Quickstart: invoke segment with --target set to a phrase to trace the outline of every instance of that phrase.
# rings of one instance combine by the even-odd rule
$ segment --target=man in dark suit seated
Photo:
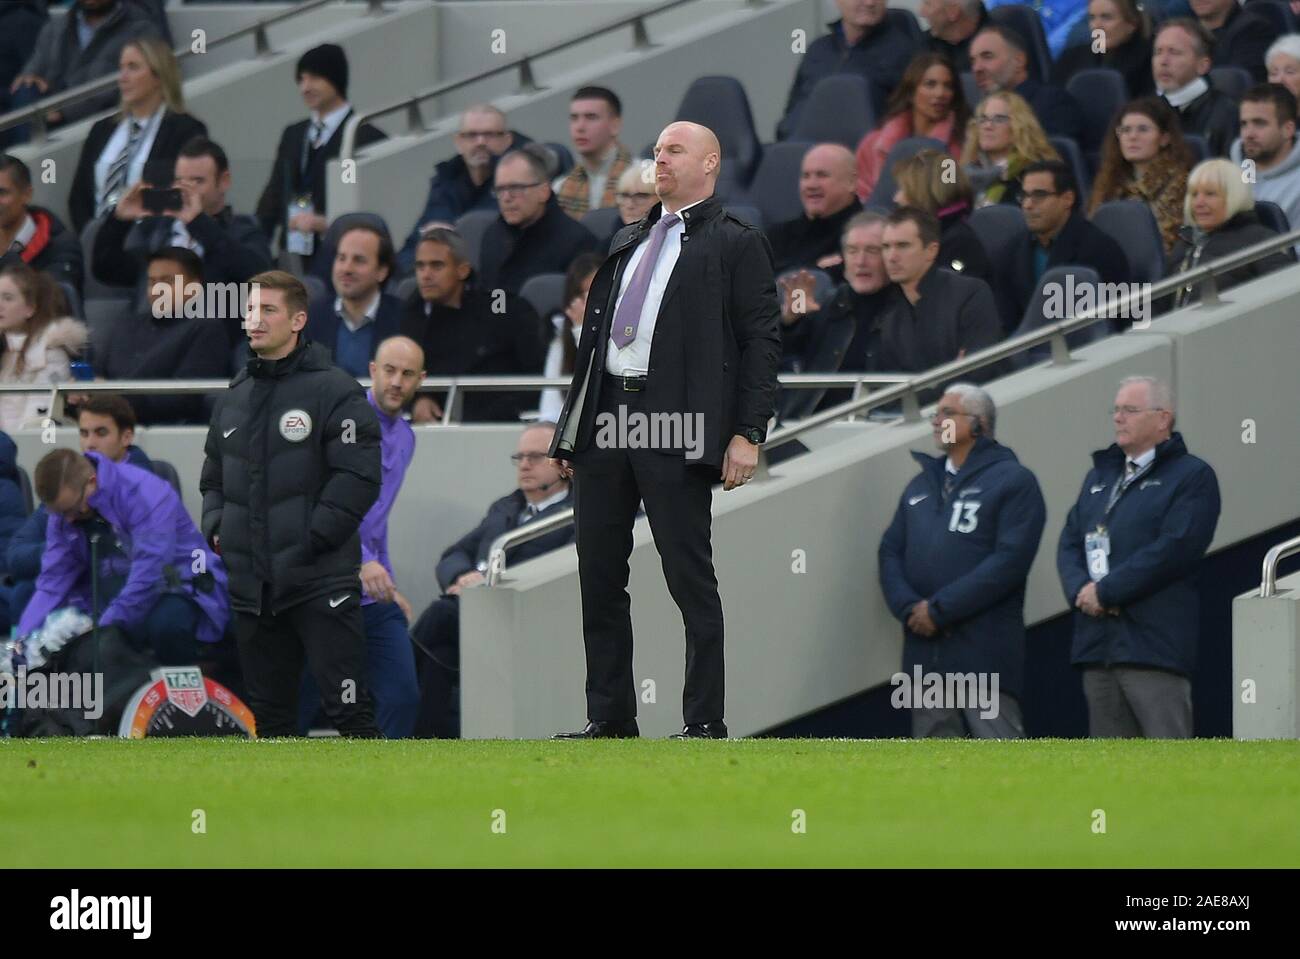
[[[99,355],[93,357],[96,375],[111,380],[179,379],[225,379],[230,349],[225,330],[226,322],[207,313],[218,298],[205,295],[209,288],[202,286],[201,264],[192,250],[166,247],[150,254],[146,268],[147,286],[150,292],[149,306],[123,318],[112,328]],[[130,402],[142,424],[201,424],[209,420],[202,395],[131,395]],[[238,302],[217,305],[231,314],[238,312]]]
[[[146,171],[146,176],[161,181],[151,184],[141,181],[123,195],[96,234],[92,254],[92,272],[102,284],[129,287],[141,284],[147,256],[168,246],[192,250],[202,263],[202,281],[214,284],[243,283],[271,266],[270,248],[255,216],[235,214],[226,201],[233,182],[227,155],[219,145],[205,137],[194,137],[181,148],[170,179],[160,172]],[[180,192],[181,206],[154,216],[143,208],[141,192],[150,185],[160,188],[172,186]],[[239,317],[231,316],[225,326],[230,345],[245,339]]]
[[[996,91],[1007,91],[1017,93],[1030,105],[1047,135],[1073,138],[1081,148],[1097,145],[1085,142],[1085,129],[1082,112],[1078,103],[1066,90],[1029,77],[1028,70],[1029,55],[1027,42],[1019,33],[1001,24],[989,23],[975,36],[970,45],[970,56],[974,77],[981,94],[985,96]]]
[[[335,364],[357,378],[366,376],[378,345],[386,338],[397,333],[400,323],[401,304],[397,298],[381,291],[394,266],[394,252],[391,240],[386,234],[372,226],[359,225],[349,229],[340,237],[332,271],[333,284],[338,294],[333,301],[319,301],[310,305],[306,337],[331,350]]]
[[[309,118],[287,126],[281,136],[273,168],[257,207],[257,216],[268,239],[273,239],[277,231],[282,231],[281,248],[304,257],[304,268],[309,271],[321,238],[328,228],[326,179],[328,162],[339,157],[344,129],[354,110],[347,100],[349,65],[344,50],[335,44],[325,44],[306,51],[297,64],[295,77],[302,98],[310,112]],[[386,138],[380,130],[369,124],[359,126],[356,142],[360,148]]]
[[[856,194],[857,170],[854,154],[841,144],[823,143],[812,148],[804,156],[801,165],[799,189],[802,212],[798,218],[769,226],[766,230],[773,254],[777,276],[794,269],[823,269],[837,285],[844,277],[840,241],[845,223],[863,208]]]
[[[936,265],[941,231],[936,217],[916,208],[902,207],[890,214],[883,232],[882,251],[886,270],[893,285],[889,301],[881,313],[881,371],[920,373],[994,345],[1001,337],[993,293],[985,281],[955,273]],[[996,374],[996,367],[987,367],[975,376],[984,380]]]
[[[528,278],[545,273],[564,273],[576,255],[596,249],[598,240],[588,229],[563,211],[551,188],[548,171],[549,157],[540,145],[530,144],[502,156],[495,170],[494,188],[501,216],[489,225],[483,236],[479,261],[483,288],[518,293]]]
[[[1019,326],[1044,273],[1052,267],[1069,265],[1090,267],[1096,270],[1103,284],[1129,283],[1132,269],[1123,250],[1116,241],[1085,218],[1078,208],[1079,191],[1071,167],[1058,161],[1044,161],[1028,165],[1022,175],[1021,204],[1028,232],[1002,270],[998,271],[999,297],[1004,322],[1009,333]]]
[[[483,289],[472,283],[473,275],[463,239],[454,230],[435,228],[425,234],[416,251],[417,290],[402,307],[399,331],[419,343],[426,354],[426,374],[433,377],[502,374],[540,374],[544,360],[540,320],[528,301],[507,292]],[[514,421],[536,398],[535,392],[466,392],[460,421]],[[424,423],[441,419],[443,412],[440,402],[427,393],[416,400],[412,413],[413,422]]]
[[[500,534],[573,506],[571,484],[563,477],[548,453],[556,424],[544,421],[529,425],[520,436],[516,453],[511,457],[517,467],[518,489],[494,502],[478,526],[444,551],[436,568],[436,577],[443,594],[423,613],[412,630],[420,682],[421,702],[415,732],[416,737],[458,738],[460,733],[459,686],[459,594],[465,589],[483,584],[491,545]],[[570,524],[508,550],[505,558],[510,566],[573,543],[574,527]]]

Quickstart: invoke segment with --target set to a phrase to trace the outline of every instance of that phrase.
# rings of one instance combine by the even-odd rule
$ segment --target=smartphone
[[[180,210],[183,204],[181,192],[178,188],[146,188],[141,191],[141,199],[144,210],[149,213],[159,215]]]

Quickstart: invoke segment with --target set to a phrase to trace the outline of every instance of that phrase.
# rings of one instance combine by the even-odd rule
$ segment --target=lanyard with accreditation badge
[[[1096,530],[1085,535],[1085,555],[1090,577],[1094,583],[1104,578],[1109,573],[1109,564],[1108,560],[1110,548],[1108,527],[1103,523],[1098,523]],[[1121,475],[1115,483],[1106,506],[1104,515],[1108,518],[1123,493],[1154,466],[1154,460],[1137,470],[1130,476]]]

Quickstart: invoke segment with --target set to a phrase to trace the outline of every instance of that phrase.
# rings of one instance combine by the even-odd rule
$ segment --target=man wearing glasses
[[[560,206],[548,180],[549,153],[540,145],[530,144],[502,156],[495,170],[494,192],[500,212],[499,218],[489,225],[483,236],[479,261],[481,288],[517,294],[529,278],[544,273],[564,273],[577,254],[596,249],[597,238],[583,225],[566,214]]]
[[[507,150],[529,142],[529,138],[508,128],[505,114],[491,104],[477,104],[469,107],[461,114],[459,131],[455,134],[456,155],[437,164],[430,184],[425,206],[398,254],[399,274],[408,275],[415,269],[415,255],[421,234],[436,226],[453,226],[461,215],[474,210],[496,210],[496,201],[492,191],[494,170],[498,160]]]
[[[1197,565],[1211,543],[1220,511],[1220,495],[1214,469],[1188,452],[1181,434],[1175,431],[1175,402],[1169,385],[1150,376],[1134,376],[1121,381],[1112,412],[1116,442],[1107,449],[1093,453],[1092,465],[1059,540],[1057,567],[1068,601],[1076,610],[1071,662],[1083,668],[1083,687],[1088,706],[1091,737],[1189,738],[1193,729],[1190,677],[1196,662],[1200,593],[1194,581]]]
[[[483,584],[491,545],[503,533],[572,506],[571,485],[548,456],[555,424],[545,420],[529,425],[520,436],[516,452],[509,457],[517,472],[517,489],[492,503],[479,525],[445,550],[436,568],[436,578],[443,593],[422,615],[410,633],[416,648],[420,690],[420,707],[415,732],[416,737],[455,738],[459,737],[459,596],[463,590]],[[507,550],[507,561],[510,566],[572,543],[575,529],[571,524]]]
[[[997,294],[1004,327],[1009,334],[1019,327],[1046,271],[1057,266],[1086,266],[1096,270],[1103,284],[1128,283],[1132,272],[1126,256],[1116,241],[1085,218],[1078,205],[1080,192],[1071,167],[1059,161],[1040,161],[1028,165],[1022,173],[1020,202],[1028,233],[1012,250],[1011,258],[1005,269],[997,271]]]

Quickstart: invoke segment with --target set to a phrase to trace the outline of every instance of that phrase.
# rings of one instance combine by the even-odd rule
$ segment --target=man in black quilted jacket
[[[303,339],[308,297],[303,284],[290,274],[274,271],[253,277],[245,324],[253,357],[216,403],[207,439],[201,480],[203,533],[226,561],[239,653],[260,737],[294,735],[304,659],[321,693],[325,712],[344,736],[380,737],[365,680],[365,640],[360,602],[360,522],[379,496],[381,481],[380,426],[358,382],[333,365],[328,349]]]

